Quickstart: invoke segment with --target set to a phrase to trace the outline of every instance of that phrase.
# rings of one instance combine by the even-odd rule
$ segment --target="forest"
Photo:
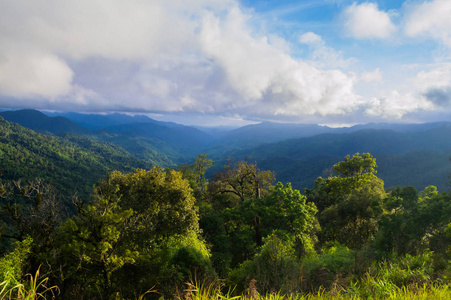
[[[0,118],[0,173],[0,232],[1,236],[0,281],[0,299],[250,299],[448,299],[451,270],[449,263],[451,247],[451,193],[430,185],[420,190],[410,185],[386,187],[378,174],[377,160],[371,153],[350,153],[334,163],[305,189],[298,190],[289,182],[278,182],[275,171],[264,169],[252,158],[216,162],[207,154],[199,154],[188,162],[163,169],[140,159],[118,146],[102,140],[70,133],[57,136],[38,133]]]

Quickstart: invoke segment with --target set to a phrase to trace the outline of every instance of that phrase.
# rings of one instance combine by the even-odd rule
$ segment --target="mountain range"
[[[312,124],[286,124],[266,122],[237,128],[196,128],[169,122],[160,122],[145,116],[131,116],[123,114],[114,114],[104,115],[72,113],[43,113],[35,110],[1,111],[0,116],[7,120],[41,133],[50,134],[63,138],[76,135],[119,147],[143,164],[156,165],[163,167],[174,167],[182,163],[190,163],[197,154],[206,153],[217,162],[208,172],[209,176],[222,168],[230,158],[237,160],[247,159],[257,162],[260,169],[274,170],[279,181],[290,182],[297,188],[311,187],[317,176],[327,176],[331,166],[349,154],[369,152],[376,158],[378,165],[378,175],[386,182],[386,187],[410,184],[421,190],[428,185],[435,185],[442,190],[446,188],[444,184],[449,181],[448,175],[451,171],[451,165],[448,160],[451,155],[451,123],[447,122],[418,124],[401,124],[375,123],[339,128],[334,128]]]

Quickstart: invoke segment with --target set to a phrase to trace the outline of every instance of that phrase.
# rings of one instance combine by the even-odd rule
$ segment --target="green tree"
[[[189,181],[191,187],[193,188],[196,198],[200,197],[206,192],[208,184],[208,180],[205,174],[208,169],[213,165],[213,160],[208,158],[208,154],[199,154],[194,160],[193,158],[194,163],[189,165],[190,164],[183,164],[178,166],[178,170],[182,172],[184,177]]]
[[[351,157],[347,155],[344,160],[334,165],[332,169],[333,173],[328,179],[318,178],[313,189],[305,191],[309,201],[314,202],[319,210],[318,220],[319,220],[322,230],[320,235],[322,242],[331,241],[335,240],[351,248],[358,249],[372,239],[378,228],[378,221],[383,212],[383,200],[385,196],[384,184],[382,180],[375,176],[376,160],[368,153],[361,154],[357,153]]]
[[[256,163],[249,163],[247,160],[238,162],[232,167],[230,160],[223,171],[217,173],[213,176],[213,180],[209,187],[210,193],[214,196],[225,194],[233,195],[242,203],[246,198],[257,199],[264,196],[271,186],[275,179],[275,175],[274,172],[268,171],[262,171],[258,168]]]
[[[379,231],[375,243],[377,249],[390,253],[395,252],[399,255],[411,254],[416,255],[421,248],[422,241],[425,231],[425,227],[421,216],[420,209],[419,196],[417,190],[411,186],[402,187],[398,187],[390,192],[384,201],[385,206],[387,213],[382,216],[379,222]]]
[[[63,241],[62,248],[64,252],[73,261],[78,263],[75,265],[76,271],[71,272],[80,273],[89,272],[88,282],[84,282],[87,286],[101,282],[103,299],[109,299],[111,292],[111,274],[127,263],[133,263],[138,253],[133,244],[126,244],[127,231],[134,229],[136,224],[132,209],[121,209],[120,204],[121,198],[116,195],[118,187],[114,185],[107,178],[106,189],[104,185],[95,189],[93,204],[83,207],[79,207],[78,214],[72,218],[66,221],[62,229],[62,237]],[[86,277],[81,274],[78,278]]]
[[[164,171],[158,168],[153,168],[149,171],[137,170],[133,173],[125,174],[116,171],[110,174],[107,179],[98,183],[93,194],[93,203],[85,208],[80,206],[78,215],[67,221],[63,228],[62,240],[64,249],[73,262],[79,262],[68,271],[76,282],[85,282],[84,286],[76,292],[82,293],[84,288],[91,289],[92,294],[95,290],[95,285],[102,285],[103,297],[110,297],[113,285],[127,297],[151,287],[157,283],[166,283],[172,287],[187,279],[187,270],[194,272],[197,267],[195,263],[177,267],[178,259],[185,254],[190,256],[192,260],[205,269],[209,262],[208,253],[203,242],[199,237],[197,209],[188,181],[182,178],[182,173],[171,169]],[[89,282],[93,282],[94,286],[89,287]],[[170,267],[162,268],[165,264]],[[175,264],[168,264],[171,260]]]

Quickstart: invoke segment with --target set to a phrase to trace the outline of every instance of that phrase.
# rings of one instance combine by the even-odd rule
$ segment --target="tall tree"
[[[205,174],[208,169],[213,165],[213,160],[208,158],[208,154],[199,154],[194,160],[193,164],[183,164],[178,166],[178,170],[182,172],[184,177],[188,180],[192,188],[193,188],[196,199],[202,197],[206,191],[208,184],[208,180]]]
[[[351,157],[347,155],[344,160],[334,165],[332,169],[333,172],[330,177],[326,179],[319,177],[315,182],[314,188],[305,191],[309,201],[314,202],[319,210],[318,219],[322,228],[321,237],[323,242],[335,240],[354,249],[359,249],[369,240],[373,238],[378,228],[378,220],[383,212],[383,200],[385,196],[384,184],[382,180],[375,176],[376,160],[368,153],[361,154],[357,153]]]
[[[175,237],[189,237],[190,241],[185,243],[189,253],[197,251],[193,245],[204,246],[198,239],[198,220],[197,211],[194,205],[195,201],[187,180],[182,178],[182,173],[171,169],[164,171],[158,168],[153,168],[149,171],[137,170],[133,173],[125,174],[116,171],[110,174],[107,179],[98,183],[94,191],[92,204],[79,209],[79,214],[66,222],[63,228],[62,240],[64,249],[73,262],[78,262],[69,272],[79,280],[86,277],[86,272],[91,276],[87,282],[98,282],[102,287],[104,299],[109,297],[115,278],[121,277],[124,286],[131,286],[130,296],[139,289],[148,288],[157,283],[161,272],[160,267],[177,255],[177,241],[183,241],[188,239]],[[123,273],[139,274],[148,281],[130,284],[131,277]],[[206,260],[199,260],[204,266]],[[90,287],[93,291],[96,287]]]
[[[265,195],[266,191],[271,187],[275,179],[275,174],[271,171],[262,171],[258,168],[256,163],[250,163],[246,160],[244,161],[240,161],[232,166],[230,160],[222,172],[216,173],[213,177],[213,182],[209,185],[210,191],[213,195],[224,194],[230,194],[238,198],[242,203],[246,198],[257,199]]]

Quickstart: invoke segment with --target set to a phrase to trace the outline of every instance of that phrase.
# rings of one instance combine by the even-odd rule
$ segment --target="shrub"
[[[300,264],[295,255],[295,251],[293,247],[293,241],[285,237],[279,237],[276,233],[265,238],[264,243],[259,252],[254,256],[253,260],[244,262],[241,266],[231,272],[229,279],[242,289],[246,285],[250,283],[255,278],[258,290],[262,293],[267,293],[280,292],[284,294],[289,294],[297,292],[299,288],[300,268]]]
[[[355,267],[355,259],[356,255],[355,251],[348,249],[347,247],[336,244],[323,253],[318,255],[315,255],[305,258],[302,263],[302,289],[314,292],[321,288],[327,289],[331,288],[333,283],[337,284],[337,280],[339,281],[352,274]]]

